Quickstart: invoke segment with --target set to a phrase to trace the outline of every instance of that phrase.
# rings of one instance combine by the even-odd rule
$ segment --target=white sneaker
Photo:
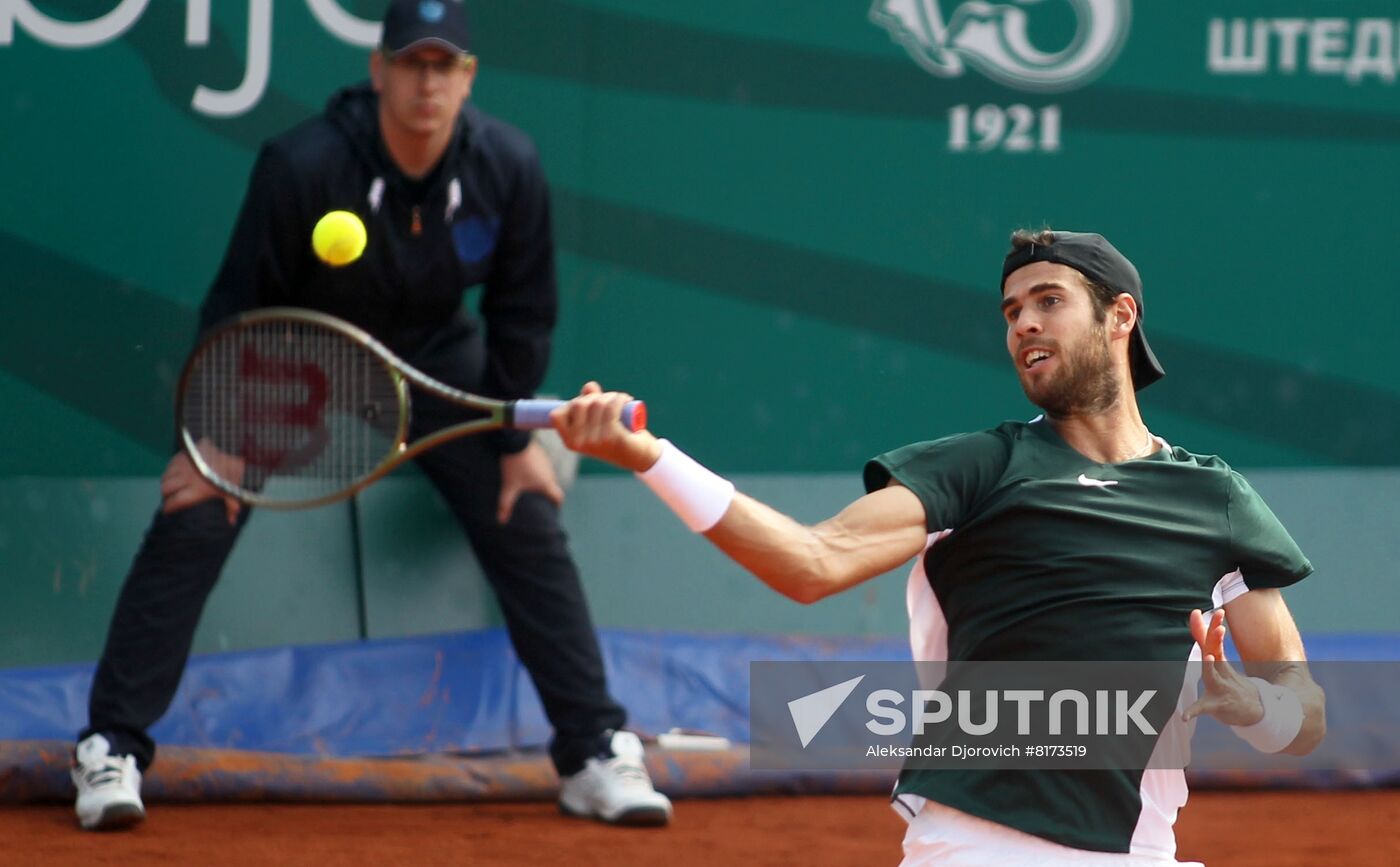
[[[140,795],[141,775],[133,755],[117,756],[110,754],[110,742],[102,734],[92,734],[77,745],[70,774],[77,789],[76,812],[81,828],[88,830],[110,830],[128,827],[144,820],[145,812]]]
[[[669,823],[672,813],[672,805],[668,798],[654,789],[643,761],[643,748],[640,740],[633,732],[617,731],[611,736],[610,745],[612,758],[588,758],[583,770],[562,780],[559,803],[562,811],[571,815],[593,818],[612,824],[636,826],[660,826]]]

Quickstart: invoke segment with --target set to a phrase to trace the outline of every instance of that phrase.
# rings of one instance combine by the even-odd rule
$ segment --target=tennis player
[[[1194,717],[1210,713],[1262,752],[1309,753],[1325,734],[1324,696],[1308,674],[1302,641],[1279,590],[1309,575],[1313,567],[1249,483],[1217,457],[1194,454],[1154,436],[1141,417],[1135,394],[1164,374],[1143,333],[1143,292],[1136,268],[1100,234],[1016,231],[1002,268],[1001,307],[1011,364],[1028,398],[1045,412],[1033,420],[906,446],[876,457],[864,467],[866,494],[826,521],[807,527],[743,494],[668,441],[624,429],[616,420],[628,394],[604,393],[595,382],[552,417],[570,448],[637,473],[684,522],[774,589],[807,604],[860,584],[917,556],[907,590],[915,660],[1203,660],[1204,693],[1175,722],[1189,730]],[[909,823],[904,843],[905,865],[1138,865],[1175,863],[1174,821],[1188,794],[1182,770],[905,769],[896,787],[893,803]],[[1227,618],[1246,672],[1222,661]]]

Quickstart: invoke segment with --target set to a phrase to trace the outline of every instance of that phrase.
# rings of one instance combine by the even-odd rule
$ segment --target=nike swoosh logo
[[[1115,480],[1104,480],[1092,479],[1081,473],[1078,477],[1078,483],[1084,486],[1091,487],[1107,487],[1114,486],[1119,483]]]

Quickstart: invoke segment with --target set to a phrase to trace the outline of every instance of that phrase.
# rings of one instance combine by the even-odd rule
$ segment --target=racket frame
[[[329,504],[350,498],[403,463],[444,442],[464,436],[509,427],[513,421],[514,402],[481,397],[445,384],[413,368],[366,331],[339,318],[311,310],[289,307],[266,307],[239,314],[216,326],[203,337],[186,362],[177,385],[176,422],[181,446],[201,476],[220,491],[248,505],[279,510],[295,510]],[[399,418],[393,445],[382,461],[351,484],[325,495],[297,500],[269,498],[224,479],[204,458],[183,421],[188,382],[198,361],[207,349],[231,331],[240,330],[268,322],[301,323],[337,332],[370,352],[385,368],[394,383],[398,404]],[[406,443],[412,407],[410,385],[465,407],[485,413],[485,417],[443,428],[410,444]]]

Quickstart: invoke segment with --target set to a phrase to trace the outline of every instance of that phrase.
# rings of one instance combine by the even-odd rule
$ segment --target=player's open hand
[[[1258,687],[1226,661],[1224,653],[1224,639],[1226,631],[1224,608],[1214,610],[1208,626],[1200,609],[1191,611],[1189,623],[1192,635],[1201,650],[1203,695],[1183,713],[1183,719],[1189,721],[1206,713],[1229,726],[1248,726],[1260,721],[1265,714]]]
[[[187,453],[181,451],[172,458],[161,478],[162,512],[169,513],[188,508],[209,499],[220,497],[224,500],[229,525],[236,523],[241,506],[237,499],[223,494],[198,472]],[[233,480],[242,479],[242,461],[232,456],[223,456],[226,461],[233,462],[229,466],[215,468],[223,478]],[[206,440],[201,440],[199,445],[200,453],[217,461],[221,454]]]
[[[572,450],[624,469],[641,472],[650,468],[659,459],[661,448],[659,441],[645,430],[632,432],[621,422],[622,408],[634,398],[622,392],[605,392],[597,382],[587,382],[579,395],[550,413],[550,419],[566,445]]]

